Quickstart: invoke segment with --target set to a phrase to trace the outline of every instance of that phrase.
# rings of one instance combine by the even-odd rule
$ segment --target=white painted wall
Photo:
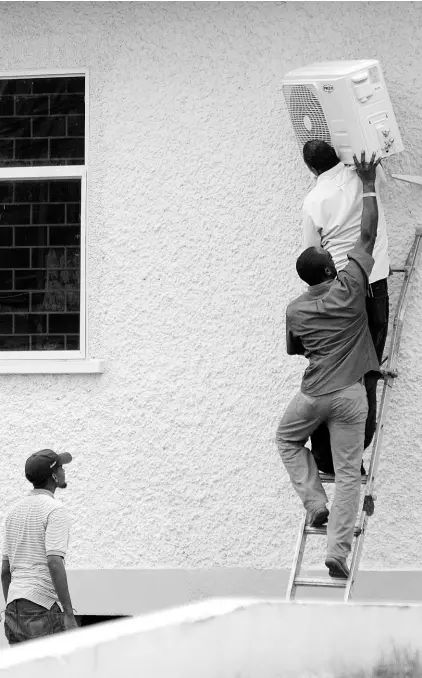
[[[121,674],[128,678],[166,678],[170,675],[175,678],[280,678],[337,678],[341,675],[353,678],[377,675],[420,675],[416,670],[406,672],[405,661],[397,661],[394,655],[404,657],[405,652],[410,659],[422,651],[420,628],[422,621],[422,607],[315,605],[299,605],[265,601],[232,600],[217,600],[135,619],[109,623],[32,642],[3,652],[0,668],[1,678],[52,678],[58,675],[62,678],[111,678]],[[372,672],[382,662],[391,663],[399,671],[390,673]]]
[[[1,375],[0,397],[2,420],[0,434],[2,487],[0,515],[29,488],[23,476],[24,459],[34,450],[46,446],[72,452],[76,458],[68,473],[69,489],[60,495],[71,512],[73,526],[68,568],[289,568],[299,522],[299,505],[277,456],[274,439],[277,422],[300,380],[305,361],[285,356],[284,317],[286,303],[302,289],[293,269],[301,241],[298,217],[301,200],[312,181],[300,158],[284,104],[279,80],[286,71],[320,59],[380,58],[407,152],[385,163],[387,172],[421,174],[422,82],[420,77],[422,6],[417,3],[1,3],[2,70],[88,67],[90,71],[90,160],[88,242],[89,355],[106,360],[104,375]],[[363,566],[372,569],[420,567],[422,548],[420,439],[422,422],[419,412],[422,377],[419,342],[422,323],[422,277],[417,271],[404,332],[400,372],[387,425],[376,512],[365,547]],[[403,262],[421,214],[422,192],[389,179],[384,199],[394,265]]]

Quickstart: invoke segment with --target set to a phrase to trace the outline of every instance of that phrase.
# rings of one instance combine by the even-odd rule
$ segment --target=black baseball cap
[[[56,468],[69,463],[72,461],[72,456],[66,452],[58,454],[50,449],[44,449],[32,454],[27,460],[25,464],[25,474],[27,479],[31,482],[42,482],[48,479]]]

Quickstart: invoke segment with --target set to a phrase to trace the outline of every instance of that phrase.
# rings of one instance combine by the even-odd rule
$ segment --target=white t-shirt
[[[305,249],[311,246],[321,246],[331,253],[337,270],[342,270],[348,263],[347,254],[355,245],[360,233],[363,204],[363,187],[354,167],[349,167],[340,163],[334,167],[318,176],[315,186],[305,198],[302,208],[302,222],[304,245]],[[389,273],[388,239],[385,218],[378,191],[379,187],[380,172],[378,167],[376,186],[378,209],[379,215],[377,237],[373,253],[375,263],[368,282],[372,283],[388,277]]]
[[[11,574],[11,583],[9,588],[7,604],[21,597],[49,609],[56,601],[61,608],[50,574],[46,555],[58,555],[65,558],[69,539],[69,521],[66,509],[48,490],[34,489],[30,494],[18,502],[7,514],[4,531],[3,558],[9,559]]]

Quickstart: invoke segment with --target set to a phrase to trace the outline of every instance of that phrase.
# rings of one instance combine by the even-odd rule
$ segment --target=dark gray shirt
[[[367,373],[371,371],[379,372],[379,364],[369,330],[366,311],[366,295],[369,276],[374,264],[374,259],[357,244],[348,254],[349,262],[345,268],[339,272],[337,278],[311,287],[302,295],[289,304],[286,313],[286,329],[287,353],[303,355],[310,360],[304,374],[301,389],[304,394],[312,396],[324,395],[350,386],[356,383]]]

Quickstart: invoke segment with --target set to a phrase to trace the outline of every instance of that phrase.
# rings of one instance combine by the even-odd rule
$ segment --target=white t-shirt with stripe
[[[34,489],[31,493],[13,506],[6,516],[4,535],[3,558],[9,559],[11,574],[11,583],[9,589],[7,603],[20,598],[24,598],[49,609],[57,602],[61,608],[48,568],[47,555],[57,555],[65,558],[69,541],[70,525],[67,511],[61,502],[48,490]]]

